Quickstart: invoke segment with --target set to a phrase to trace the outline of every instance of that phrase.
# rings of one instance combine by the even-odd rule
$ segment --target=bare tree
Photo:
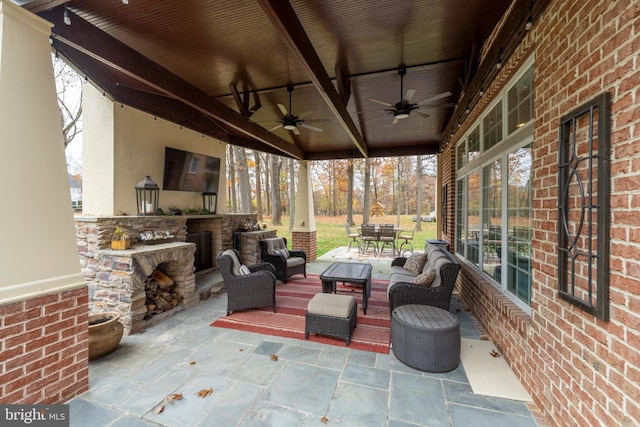
[[[279,156],[271,154],[270,156],[271,160],[271,188],[272,216],[272,225],[282,225],[281,216],[281,212],[282,208],[280,192],[280,180],[281,160]]]
[[[416,185],[417,189],[416,200],[416,226],[415,231],[420,232],[421,231],[422,207],[422,186],[423,164],[421,155],[417,155],[416,160]]]
[[[371,162],[370,158],[366,158],[365,161],[364,187],[363,217],[363,223],[368,224],[369,222],[371,211]]]
[[[347,222],[351,225],[355,225],[353,219],[353,203],[354,197],[353,199],[354,193],[353,195],[354,187],[354,167],[352,159],[348,159],[347,172],[348,179],[347,202]]]
[[[294,161],[291,157],[289,160],[289,212],[290,216],[289,229],[291,231],[293,230],[295,213],[295,167]]]
[[[66,63],[61,59],[54,55],[53,59],[54,73],[58,103],[60,109],[64,143],[65,149],[77,135],[82,132],[81,122],[82,112],[82,78]]]
[[[235,158],[234,153],[233,146],[229,145],[227,148],[228,168],[229,178],[229,189],[230,193],[229,195],[229,199],[231,203],[231,212],[237,212],[236,179],[235,166]]]
[[[259,151],[254,151],[255,170],[256,192],[257,219],[259,223],[263,221],[262,202],[262,187],[261,183],[262,179],[261,174],[261,170],[260,155]]]
[[[241,147],[236,147],[234,148],[236,160],[236,169],[238,176],[238,186],[240,206],[240,213],[252,213],[251,196],[251,190],[247,160],[245,148]]]

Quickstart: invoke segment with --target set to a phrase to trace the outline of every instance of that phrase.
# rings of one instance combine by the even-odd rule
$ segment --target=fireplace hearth
[[[117,311],[121,313],[121,322],[125,329],[125,334],[137,333],[154,324],[153,320],[157,317],[163,317],[168,310],[158,311],[159,316],[148,316],[147,287],[148,280],[161,265],[162,274],[170,279],[177,294],[174,299],[175,303],[167,302],[168,305],[174,304],[170,309],[177,307],[189,308],[198,304],[198,297],[195,291],[194,257],[195,247],[193,243],[176,242],[149,246],[137,246],[131,249],[119,251],[107,250],[99,251],[99,264],[95,279],[89,285],[90,308],[91,312],[110,311]]]

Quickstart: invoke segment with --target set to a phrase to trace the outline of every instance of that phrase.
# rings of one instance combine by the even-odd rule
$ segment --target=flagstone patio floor
[[[208,326],[226,312],[226,293],[201,302],[195,308],[178,311],[171,317],[140,334],[125,336],[116,352],[89,364],[89,391],[70,401],[70,425],[79,427],[204,426],[375,426],[404,427],[412,426],[493,427],[546,426],[537,419],[535,407],[522,402],[473,394],[462,364],[452,372],[441,374],[424,373],[407,367],[390,354],[379,354],[335,346],[213,327]],[[451,310],[460,320],[462,337],[480,339],[480,333],[471,318],[453,298]],[[343,254],[340,248],[307,265],[309,273],[320,274],[336,258],[336,254]],[[373,264],[373,278],[388,278],[389,262],[388,258],[361,260]],[[219,272],[198,277],[198,282],[219,280]],[[182,394],[182,400],[166,400],[174,393]],[[210,389],[212,394],[200,398],[196,393]]]

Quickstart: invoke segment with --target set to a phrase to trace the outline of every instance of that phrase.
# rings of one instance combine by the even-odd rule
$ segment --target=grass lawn
[[[346,215],[340,216],[316,216],[316,256],[319,257],[333,249],[342,246],[347,246],[350,240],[346,235],[345,225],[346,221]],[[436,239],[436,234],[437,226],[435,222],[421,222],[422,231],[414,233],[414,248],[420,250],[424,248],[425,239]],[[278,226],[271,225],[270,218],[263,219],[267,222],[269,229],[277,229],[277,236],[282,236],[287,238],[289,247],[291,248],[291,233],[289,230],[290,216],[283,216],[282,221],[282,225]],[[400,226],[406,232],[410,233],[415,224],[412,219],[416,215],[400,215]],[[398,216],[394,215],[379,217],[372,217],[370,223],[391,223],[396,224]],[[355,215],[354,218],[356,225],[362,224],[362,215]]]

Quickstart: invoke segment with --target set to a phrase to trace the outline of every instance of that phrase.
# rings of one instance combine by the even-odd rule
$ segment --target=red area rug
[[[276,286],[276,314],[269,308],[265,308],[235,312],[228,316],[219,318],[211,326],[259,333],[304,340],[305,322],[305,314],[309,300],[317,293],[321,293],[323,289],[318,275],[307,275],[309,277],[295,276],[286,284],[278,282]],[[353,332],[349,348],[388,354],[390,341],[390,319],[388,299],[386,292],[388,281],[373,279],[371,294],[368,301],[367,313],[365,316],[362,309],[362,287],[338,284],[337,293],[343,295],[350,294],[354,296],[358,305],[357,325]],[[344,340],[314,334],[310,334],[309,341],[345,347]]]

